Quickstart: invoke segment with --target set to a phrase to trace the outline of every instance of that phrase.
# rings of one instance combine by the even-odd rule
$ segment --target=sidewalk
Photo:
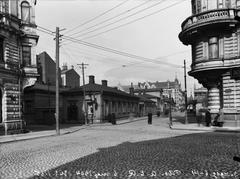
[[[19,141],[32,139],[39,138],[43,137],[56,136],[56,130],[46,130],[44,131],[31,132],[22,134],[7,135],[5,136],[0,136],[0,143],[5,143]],[[99,126],[110,126],[113,124],[109,123],[100,123],[98,124],[93,124],[77,126],[73,126],[68,128],[61,129],[60,131],[60,135],[63,135],[75,132],[84,129]],[[120,125],[137,121],[146,119],[148,117],[140,117],[138,118],[134,118],[122,119],[118,121],[116,125]]]
[[[172,129],[175,130],[186,130],[197,131],[201,131],[218,132],[240,132],[240,127],[217,127],[213,126],[207,127],[202,124],[200,124],[200,126],[196,123],[184,124],[177,122],[173,122],[173,124]]]

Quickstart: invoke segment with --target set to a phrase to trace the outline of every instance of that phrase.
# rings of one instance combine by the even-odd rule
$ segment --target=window
[[[31,64],[31,47],[27,46],[23,46],[22,49],[22,58],[23,66],[30,66]]]
[[[207,0],[202,0],[202,12],[205,11],[207,11],[208,10],[207,5]]]
[[[30,6],[28,2],[23,2],[21,5],[21,17],[22,21],[29,23],[30,21]]]
[[[0,39],[0,63],[4,63],[4,47],[3,43],[4,43],[3,39]]]
[[[217,0],[208,0],[208,10],[217,9]]]
[[[240,7],[240,0],[237,0],[236,2],[236,6],[239,7]]]
[[[225,2],[226,4],[226,8],[231,8],[231,4],[230,0],[226,0]]]
[[[196,0],[193,0],[192,3],[192,14],[196,14]]]
[[[196,9],[197,12],[195,13],[200,13],[201,11],[201,0],[197,0]]]
[[[223,8],[223,0],[218,0],[218,6],[219,8]]]
[[[216,37],[212,37],[210,38],[209,39],[209,59],[210,59],[218,58],[219,54],[218,56],[219,53],[219,51],[218,38]]]

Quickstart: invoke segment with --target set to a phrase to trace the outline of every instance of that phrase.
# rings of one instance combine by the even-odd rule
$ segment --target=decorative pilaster
[[[208,90],[208,107],[211,111],[211,113],[217,113],[219,112],[220,104],[220,95],[219,91],[220,92],[218,88],[216,87],[212,87],[212,88]]]

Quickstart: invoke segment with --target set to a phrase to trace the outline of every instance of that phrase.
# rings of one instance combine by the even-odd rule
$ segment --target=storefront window
[[[218,38],[216,37],[213,37],[209,38],[209,59],[214,59],[219,57],[219,51]]]

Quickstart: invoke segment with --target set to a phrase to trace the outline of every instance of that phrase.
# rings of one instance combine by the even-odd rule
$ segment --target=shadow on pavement
[[[106,148],[100,148],[98,152],[78,159],[55,168],[45,172],[36,174],[33,178],[114,178],[225,178],[237,178],[240,174],[239,164],[233,160],[233,156],[239,154],[238,148],[239,134],[223,133],[203,133],[199,134],[192,134],[155,140],[132,143],[130,142],[125,142],[117,146]]]

